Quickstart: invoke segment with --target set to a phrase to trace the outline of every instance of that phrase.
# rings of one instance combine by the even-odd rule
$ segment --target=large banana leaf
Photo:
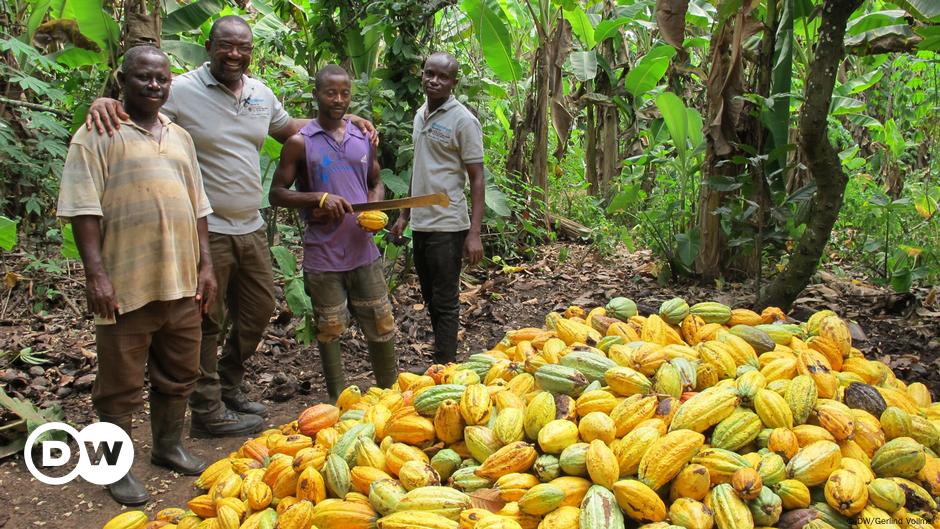
[[[668,45],[663,45],[655,47],[643,57],[637,63],[628,73],[625,79],[625,88],[635,97],[640,97],[654,88],[664,76],[670,61],[677,54],[676,49]]]
[[[169,54],[175,57],[189,67],[197,67],[208,60],[208,55],[204,46],[189,41],[171,40],[162,40],[162,49]]]
[[[595,29],[587,15],[581,7],[575,7],[575,9],[564,11],[564,16],[572,26],[572,32],[582,43],[586,49],[590,49],[594,47],[596,43],[595,38]]]
[[[929,51],[936,51],[940,50],[940,26],[923,26],[915,29],[915,32],[924,39],[918,44],[918,49]]]
[[[186,5],[167,14],[163,23],[163,33],[167,35],[172,35],[197,29],[214,15],[218,14],[226,5],[223,0],[196,0],[196,1]]]
[[[656,105],[663,117],[675,146],[682,153],[688,152],[689,124],[689,112],[680,98],[675,94],[671,92],[664,92],[656,98]]]
[[[792,82],[793,36],[793,27],[795,11],[794,0],[781,0],[775,40],[774,59],[771,75],[771,86],[770,95],[773,101],[772,107],[765,116],[766,125],[770,132],[770,142],[768,152],[776,153],[770,160],[769,174],[774,174],[786,168],[787,158],[786,151],[781,148],[789,143],[790,99],[788,95],[791,91]],[[774,179],[775,183],[782,183],[782,180]]]
[[[571,66],[576,78],[580,81],[585,82],[593,79],[597,76],[598,62],[596,51],[584,51],[572,52],[570,55]]]
[[[62,6],[59,18],[66,19],[74,19],[78,24],[80,33],[96,43],[104,51],[111,49],[116,49],[120,34],[120,27],[110,14],[105,11],[101,0],[66,0]]]
[[[923,22],[940,22],[940,1],[936,0],[892,0],[899,6],[906,10],[917,19]]]
[[[501,80],[512,82],[523,78],[522,67],[514,57],[512,51],[512,45],[509,33],[502,19],[481,0],[463,0],[460,6],[471,20],[482,49],[485,60],[490,67]]]

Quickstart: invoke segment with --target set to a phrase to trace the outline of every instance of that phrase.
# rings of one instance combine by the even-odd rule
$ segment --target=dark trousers
[[[116,324],[96,326],[98,369],[92,392],[92,402],[99,415],[111,418],[123,418],[140,409],[143,404],[142,390],[145,385],[145,370],[149,375],[151,391],[170,397],[187,397],[192,391],[199,373],[200,315],[194,299],[190,297],[171,301],[154,301],[136,310],[117,316]]]
[[[457,338],[459,323],[459,280],[462,262],[463,244],[468,231],[452,232],[422,232],[414,231],[413,236],[414,263],[419,279],[423,298],[428,308],[435,339],[435,362],[442,363],[456,361]]]
[[[275,307],[272,265],[264,227],[252,233],[241,235],[210,234],[210,247],[218,289],[218,293],[208,315],[202,320],[202,340],[200,358],[200,376],[190,400],[191,409],[194,414],[205,417],[217,414],[221,408],[221,396],[237,391],[245,375],[244,362],[254,354]],[[232,323],[219,358],[218,351],[222,324],[226,317]]]

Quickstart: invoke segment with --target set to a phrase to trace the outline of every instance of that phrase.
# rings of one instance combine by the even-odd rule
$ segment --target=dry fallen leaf
[[[497,489],[487,488],[476,490],[470,493],[471,503],[473,508],[478,508],[487,510],[494,513],[498,512],[505,506],[505,502],[500,498],[500,494]]]

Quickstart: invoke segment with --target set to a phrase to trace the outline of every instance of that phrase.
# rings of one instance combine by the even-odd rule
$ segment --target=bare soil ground
[[[754,301],[753,285],[725,284],[720,288],[688,284],[660,287],[655,280],[657,265],[647,252],[622,252],[603,260],[588,246],[557,244],[541,248],[541,258],[522,272],[504,274],[497,269],[472,269],[463,288],[461,356],[481,351],[496,343],[508,329],[542,325],[545,313],[574,304],[590,307],[600,305],[616,295],[634,298],[644,313],[657,310],[661,302],[678,295],[692,302],[712,299],[737,307],[749,307]],[[56,288],[66,293],[46,316],[36,317],[29,309],[33,286],[43,278],[21,278],[3,290],[3,313],[0,317],[0,351],[18,351],[29,346],[50,362],[36,367],[17,362],[0,368],[0,387],[13,396],[28,399],[43,406],[62,405],[68,422],[80,427],[95,421],[89,394],[96,367],[93,326],[85,314],[80,272],[69,279],[58,278]],[[901,296],[860,281],[821,272],[790,313],[800,321],[813,311],[829,307],[853,321],[854,342],[869,356],[887,361],[902,379],[927,383],[936,399],[940,396],[940,311],[931,291]],[[101,487],[77,479],[67,486],[48,486],[31,477],[20,454],[0,461],[0,528],[97,528],[122,510]],[[294,419],[303,408],[326,399],[316,349],[298,344],[293,335],[297,319],[291,317],[283,301],[256,356],[251,359],[246,391],[269,406],[268,425],[276,426]],[[430,325],[414,277],[408,278],[393,294],[398,331],[400,369],[426,367],[432,358]],[[192,479],[149,465],[150,437],[148,413],[141,412],[135,419],[136,475],[146,483],[154,500],[144,508],[152,514],[165,507],[182,506],[197,493]],[[348,381],[367,388],[373,382],[362,335],[354,328],[347,334],[345,362]],[[212,462],[235,450],[246,439],[232,438],[217,440],[186,440],[187,447]],[[0,425],[14,417],[0,409]]]

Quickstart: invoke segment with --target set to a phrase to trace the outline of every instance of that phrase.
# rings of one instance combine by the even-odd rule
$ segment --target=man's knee
[[[330,307],[320,307],[316,308],[317,340],[325,343],[339,340],[346,329],[347,325],[346,309],[344,305]]]

